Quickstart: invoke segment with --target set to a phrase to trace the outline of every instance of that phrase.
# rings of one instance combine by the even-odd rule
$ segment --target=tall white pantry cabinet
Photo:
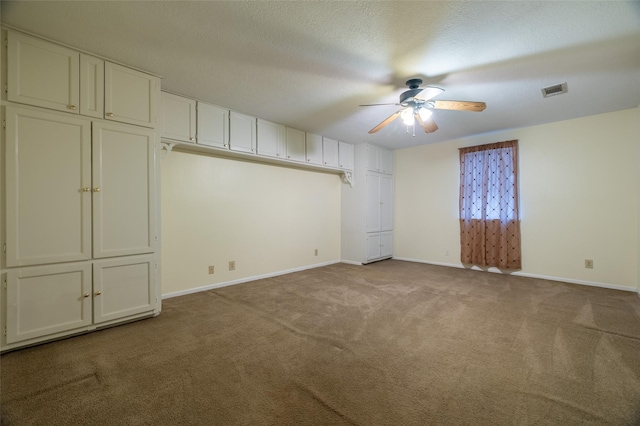
[[[2,148],[3,230],[2,287],[0,293],[1,350],[7,350],[156,314],[160,311],[157,271],[157,151],[156,114],[160,91],[160,79],[152,75],[16,31],[3,31],[3,60],[7,65],[3,78],[4,93],[2,99],[3,129]]]
[[[391,151],[369,144],[355,145],[354,185],[350,187],[344,186],[342,190],[341,206],[342,212],[342,239],[341,244],[342,260],[349,263],[364,264],[392,257],[393,253],[393,155]]]

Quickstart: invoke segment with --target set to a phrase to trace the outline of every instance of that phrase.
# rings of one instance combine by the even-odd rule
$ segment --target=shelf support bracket
[[[342,179],[343,182],[349,184],[352,188],[354,187],[353,174],[351,171],[345,171],[344,174],[341,175]]]
[[[172,150],[176,145],[175,143],[161,142],[161,157],[163,158],[167,156]]]

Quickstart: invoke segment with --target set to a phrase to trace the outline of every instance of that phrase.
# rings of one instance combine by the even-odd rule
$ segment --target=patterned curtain
[[[461,260],[463,264],[471,264],[509,269],[520,269],[521,265],[519,204],[518,197],[518,140],[508,141],[460,149],[460,206]]]

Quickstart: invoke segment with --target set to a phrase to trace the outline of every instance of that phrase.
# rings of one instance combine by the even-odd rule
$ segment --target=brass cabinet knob
[[[74,105],[68,105],[68,108],[71,110],[75,110],[78,108]]]
[[[113,117],[114,115],[114,113],[110,112],[109,112],[105,114],[109,117]]]
[[[97,296],[101,295],[103,293],[100,291],[96,291],[95,294]]]
[[[191,140],[189,141],[193,141],[196,139],[193,137],[188,138]]]
[[[93,192],[99,192],[102,190],[98,187],[94,188],[93,187]]]
[[[83,296],[85,298],[87,298],[91,295],[88,293],[84,293]]]
[[[90,192],[91,190],[91,188],[87,187],[83,187],[82,190],[84,192]]]

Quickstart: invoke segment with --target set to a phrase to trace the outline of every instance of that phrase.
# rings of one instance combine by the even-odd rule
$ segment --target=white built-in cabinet
[[[342,192],[342,257],[344,261],[356,263],[366,263],[392,257],[393,253],[393,177],[391,173],[393,160],[392,152],[379,147],[367,144],[355,145],[354,158],[355,163],[353,180],[355,184],[351,187],[344,186]]]
[[[130,68],[94,57],[51,42],[13,31],[7,31],[7,101],[19,103],[147,127],[156,127],[156,111],[160,93],[160,79],[155,76]]]
[[[0,294],[2,334],[0,350],[7,350],[156,314],[160,310],[156,255],[158,234],[156,219],[156,116],[159,100],[159,78],[51,42],[12,31],[7,31],[7,101],[3,106],[4,138],[3,148],[4,196],[3,286]]]
[[[314,134],[308,133],[306,135],[306,160],[308,164],[317,165],[321,166],[323,163],[323,140],[322,136]]]
[[[255,155],[255,159],[283,164],[303,163],[309,166],[339,170],[352,171],[354,166],[354,145],[287,127],[284,125],[247,115],[221,107],[205,103],[186,97],[163,91],[161,111],[161,138],[168,144],[177,144],[184,150],[204,151],[198,145],[220,149],[217,153],[237,157],[247,155]],[[180,143],[194,144],[191,147]]]
[[[161,116],[161,129],[163,138],[186,142],[196,142],[196,101],[185,97],[166,92],[162,92],[161,99],[162,99]]]

